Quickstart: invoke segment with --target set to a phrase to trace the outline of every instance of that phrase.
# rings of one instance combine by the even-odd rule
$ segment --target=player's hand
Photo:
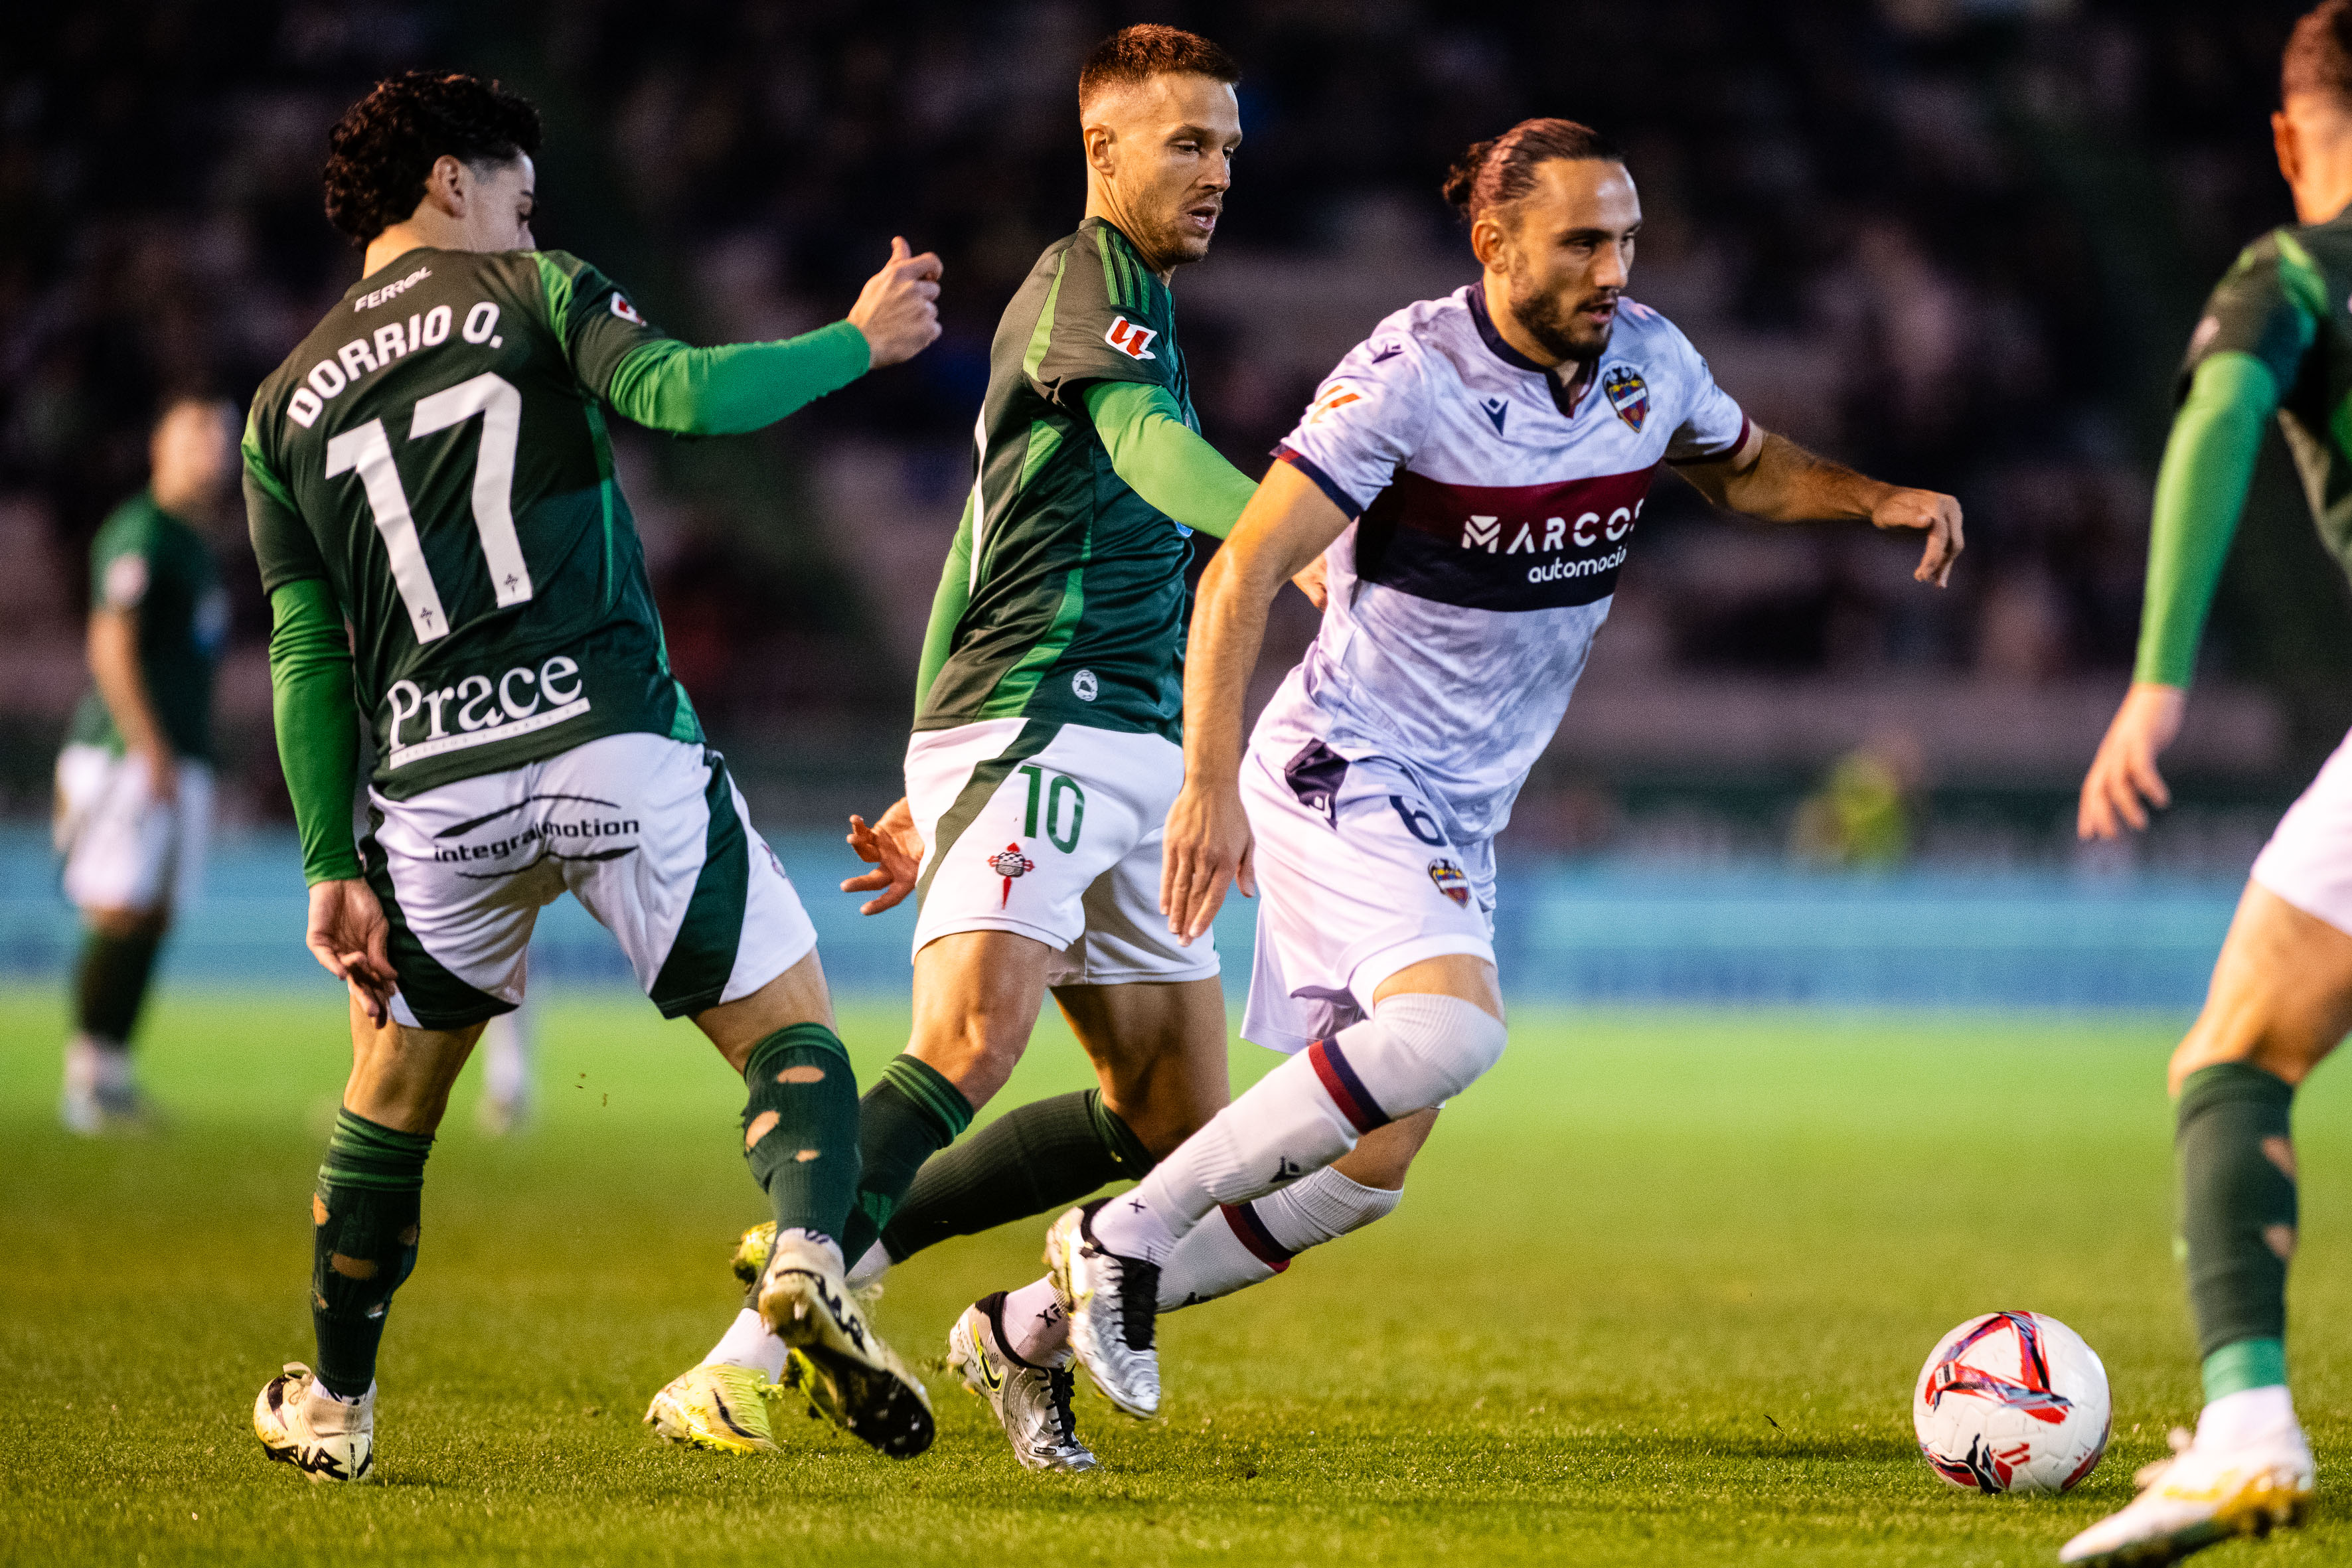
[[[1964,548],[1962,509],[1955,497],[1923,489],[1895,489],[1874,508],[1869,521],[1879,530],[1914,529],[1925,531],[1928,536],[1920,563],[1914,571],[1915,581],[1941,587],[1947,586],[1952,567]]]
[[[2168,806],[2170,795],[2156,766],[2157,756],[2178,736],[2185,712],[2186,692],[2180,688],[2152,682],[2134,682],[2100,744],[2083,785],[2078,810],[2078,836],[2084,839],[2120,837],[2126,828],[2143,830],[2148,824],[2147,805]]]
[[[389,1018],[389,1003],[398,983],[388,960],[388,924],[374,892],[363,879],[324,880],[310,887],[306,944],[324,968],[347,984],[352,996],[365,1008],[372,1022],[382,1026]]]
[[[1319,552],[1308,565],[1292,577],[1291,581],[1308,599],[1318,612],[1327,608],[1328,597],[1325,556]]]
[[[1255,897],[1253,837],[1237,787],[1229,783],[1220,787],[1201,785],[1189,776],[1166,818],[1160,907],[1181,945],[1187,946],[1209,930],[1222,904],[1228,884],[1236,885],[1244,896]]]
[[[893,238],[890,260],[866,283],[847,319],[864,333],[869,345],[870,368],[877,369],[908,360],[937,339],[940,332],[937,309],[942,264],[936,253],[911,255],[908,242],[901,237]]]
[[[915,830],[908,800],[902,796],[873,826],[853,814],[846,841],[864,861],[879,868],[842,881],[841,889],[846,892],[880,891],[861,906],[859,913],[871,916],[898,905],[917,885],[922,851],[919,837]]]
[[[176,805],[178,797],[176,760],[168,743],[139,752],[146,769],[151,799],[157,805],[170,806]]]

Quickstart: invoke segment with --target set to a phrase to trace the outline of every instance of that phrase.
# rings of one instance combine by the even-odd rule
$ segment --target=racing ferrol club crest
[[[1148,345],[1159,335],[1157,331],[1131,322],[1125,315],[1117,316],[1104,336],[1110,346],[1135,360],[1145,361],[1157,359]]]
[[[1436,888],[1458,906],[1466,907],[1470,895],[1470,885],[1461,868],[1450,859],[1441,858],[1431,862],[1428,867],[1428,874]]]
[[[1637,432],[1642,428],[1649,408],[1648,388],[1642,375],[1630,365],[1621,363],[1608,368],[1603,376],[1602,390],[1613,409],[1629,426]]]
[[[1017,843],[1009,844],[1004,850],[989,858],[988,865],[1003,879],[1001,907],[1009,906],[1010,889],[1014,879],[1035,868],[1034,862],[1022,854]]]

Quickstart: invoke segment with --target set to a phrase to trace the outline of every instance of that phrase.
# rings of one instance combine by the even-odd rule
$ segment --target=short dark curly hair
[[[339,120],[329,134],[330,156],[324,171],[325,210],[332,225],[362,245],[415,213],[435,162],[443,155],[453,156],[470,165],[502,164],[540,149],[541,130],[539,113],[530,102],[495,81],[457,72],[408,71],[381,81]]]
[[[1137,24],[1123,28],[1099,42],[1083,62],[1079,80],[1079,100],[1082,108],[1108,89],[1140,84],[1154,76],[1165,74],[1200,74],[1231,86],[1241,79],[1240,68],[1220,46],[1196,34],[1162,25]]]

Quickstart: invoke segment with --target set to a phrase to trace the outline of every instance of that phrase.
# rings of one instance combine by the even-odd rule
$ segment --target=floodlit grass
[[[665,1447],[637,1420],[655,1388],[698,1358],[737,1306],[726,1254],[762,1205],[737,1154],[740,1091],[698,1036],[624,997],[559,996],[544,1018],[546,1110],[530,1133],[502,1143],[476,1133],[466,1085],[429,1169],[421,1266],[394,1308],[383,1363],[377,1487],[321,1489],[263,1460],[248,1426],[253,1394],[283,1359],[309,1358],[307,1195],[345,1059],[339,1002],[318,995],[165,994],[150,1018],[150,1081],[175,1125],[148,1142],[80,1144],[51,1121],[60,1002],[20,989],[0,1002],[0,1562],[1037,1563],[2032,1563],[2129,1494],[2128,1476],[2197,1405],[2189,1330],[2168,1246],[2168,1021],[1711,1012],[1528,1013],[1505,1064],[1447,1112],[1398,1215],[1256,1289],[1164,1322],[1165,1415],[1137,1425],[1084,1392],[1079,1417],[1106,1466],[1092,1477],[1031,1477],[1014,1467],[980,1404],[934,1374],[942,1434],[929,1456],[897,1465],[809,1422],[783,1457],[739,1462]],[[1984,1500],[1946,1489],[1913,1452],[1906,1395],[1927,1347],[1963,1316],[2011,1305],[2051,1310],[2086,1334],[2115,1376],[2117,1441],[2101,1470],[2068,1500]],[[2294,1285],[2296,1389],[2322,1461],[2322,1521],[2298,1536],[2221,1549],[2204,1562],[2352,1559],[2343,1479],[2352,1432],[2352,1086],[2325,1071],[2299,1108],[2305,1225]],[[1034,1277],[1042,1220],[938,1248],[894,1274],[880,1326],[927,1363],[964,1301]],[[1074,1045],[1049,1024],[1002,1105],[1085,1082]],[[896,1048],[904,1009],[861,1007],[845,1018],[863,1073]],[[1271,1059],[1239,1047],[1237,1077]]]

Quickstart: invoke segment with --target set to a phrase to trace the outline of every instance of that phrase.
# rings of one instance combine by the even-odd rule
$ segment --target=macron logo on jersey
[[[1116,350],[1138,361],[1154,360],[1156,356],[1147,346],[1159,335],[1157,330],[1146,328],[1132,322],[1123,315],[1116,317],[1105,335],[1106,342]]]
[[[611,297],[611,310],[614,316],[644,328],[648,325],[646,320],[624,296],[616,291]]]

